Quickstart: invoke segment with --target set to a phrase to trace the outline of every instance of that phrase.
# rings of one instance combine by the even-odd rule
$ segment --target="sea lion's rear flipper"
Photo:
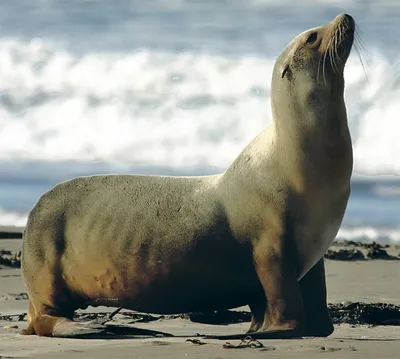
[[[84,339],[85,338],[94,338],[98,336],[102,336],[106,334],[107,327],[102,325],[97,324],[85,323],[80,323],[72,321],[64,321],[66,322],[58,323],[54,326],[52,334],[53,337],[68,338],[76,338],[76,339],[80,338]]]
[[[36,334],[40,336],[67,338],[84,338],[104,334],[106,331],[106,326],[100,324],[92,323],[77,322],[70,319],[73,315],[64,316],[53,309],[50,311],[45,305],[36,304],[36,308],[30,300],[29,306],[28,319],[28,327],[20,331],[20,335],[32,335]],[[40,308],[39,312],[35,309]]]

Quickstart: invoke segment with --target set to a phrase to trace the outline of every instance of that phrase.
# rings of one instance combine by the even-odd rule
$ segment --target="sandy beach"
[[[395,246],[382,247],[380,251],[385,251],[389,256],[385,259],[369,259],[368,254],[372,248],[358,243],[349,243],[345,245],[337,243],[331,247],[330,257],[333,253],[353,253],[359,250],[366,259],[356,260],[338,260],[326,259],[328,291],[328,299],[336,322],[334,334],[327,338],[308,338],[292,340],[273,340],[249,341],[242,343],[238,340],[223,341],[204,339],[196,340],[196,333],[206,334],[246,332],[248,325],[246,315],[247,307],[235,309],[245,320],[233,320],[233,324],[222,322],[218,324],[207,324],[193,317],[183,316],[159,317],[140,314],[123,310],[108,323],[115,325],[131,325],[135,321],[135,327],[160,331],[172,334],[178,337],[158,337],[130,336],[122,339],[110,337],[103,339],[68,339],[40,338],[36,336],[22,336],[17,332],[26,326],[27,297],[20,270],[14,261],[15,268],[10,265],[1,265],[0,274],[0,358],[32,357],[43,358],[186,358],[250,358],[263,356],[289,358],[378,358],[400,358],[400,291],[399,279],[400,267],[400,248]],[[93,307],[77,313],[81,320],[95,320],[104,317],[116,308]],[[11,258],[17,258],[16,254],[20,250],[22,241],[14,238],[0,240],[0,249]],[[352,317],[351,309],[345,316],[344,310],[333,312],[335,305],[348,305],[357,307],[357,301],[368,307],[360,310]],[[384,312],[374,312],[373,302],[375,306],[385,303],[397,306],[388,314],[393,318],[383,318]],[[354,323],[348,322],[350,317],[356,319]],[[382,324],[378,321],[391,320]],[[377,325],[371,325],[375,320]]]

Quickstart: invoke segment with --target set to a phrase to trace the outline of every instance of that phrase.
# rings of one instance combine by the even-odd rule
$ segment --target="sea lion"
[[[324,26],[308,30],[296,37],[278,57],[273,71],[271,97],[273,124],[259,134],[224,172],[218,175],[186,177],[133,175],[99,175],[76,178],[59,184],[43,195],[30,213],[23,237],[22,270],[29,297],[29,313],[28,326],[22,333],[59,337],[76,337],[103,332],[105,327],[72,321],[75,309],[100,305],[113,306],[150,313],[176,313],[205,311],[249,305],[252,315],[249,333],[258,338],[286,338],[304,336],[327,336],[334,331],[327,307],[323,255],[334,239],[341,224],[349,198],[353,159],[344,98],[344,68],[354,40],[355,23],[351,15],[341,14]]]

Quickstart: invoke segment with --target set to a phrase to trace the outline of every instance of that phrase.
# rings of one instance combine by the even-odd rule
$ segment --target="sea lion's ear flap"
[[[282,66],[281,69],[281,78],[284,78],[285,75],[289,69],[289,64],[285,62]]]
[[[290,74],[290,68],[292,61],[293,55],[295,50],[294,49],[290,49],[288,50],[287,50],[283,56],[284,56],[281,61],[280,64],[281,78],[284,78],[289,72]]]
[[[286,74],[286,73],[289,69],[289,65],[288,64],[284,64],[286,65],[282,66],[282,70],[281,77],[284,78]]]

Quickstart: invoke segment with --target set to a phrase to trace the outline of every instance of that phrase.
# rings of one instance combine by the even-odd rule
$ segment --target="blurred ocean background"
[[[270,96],[271,73],[275,59],[291,39],[306,29],[324,24],[342,11],[354,16],[363,37],[365,73],[355,50],[351,55],[345,73],[347,110],[354,145],[355,169],[351,199],[338,239],[400,243],[400,1],[334,0],[293,1],[283,0],[120,0],[116,1],[98,0],[15,0],[0,2],[0,225],[24,225],[28,212],[43,193],[57,183],[79,175],[116,172],[185,175],[209,174],[223,171],[256,134],[271,123]]]

